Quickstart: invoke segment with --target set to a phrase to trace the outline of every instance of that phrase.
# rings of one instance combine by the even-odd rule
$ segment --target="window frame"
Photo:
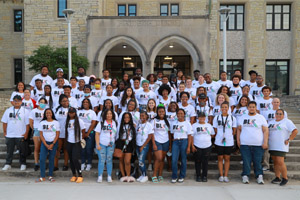
[[[161,5],[160,3],[160,16],[167,17],[165,16],[169,16],[169,4],[162,3]],[[162,15],[162,10],[162,6],[167,6],[167,13],[163,13],[163,14],[167,14],[166,15]]]
[[[14,27],[14,32],[18,33],[22,33],[24,28],[23,27],[24,11],[23,9],[14,9],[13,12]],[[17,30],[16,29],[16,12],[19,12],[20,10],[22,14],[21,15],[21,31]]]
[[[266,11],[266,25],[267,23],[267,16],[270,15],[272,16],[272,28],[270,29],[267,28],[267,24],[266,26],[266,30],[269,31],[290,31],[291,29],[291,4],[267,4],[266,7],[267,5],[266,9],[268,6],[272,6],[272,13],[267,12],[267,8]],[[288,29],[284,29],[283,27],[284,25],[283,21],[283,17],[285,14],[289,14],[289,27]],[[280,14],[280,21],[281,19],[280,29],[275,29],[275,14]],[[275,6],[281,6],[281,12],[279,13],[275,13]],[[283,10],[283,6],[289,6],[289,13],[285,13]]]
[[[118,8],[117,11],[117,15],[122,17],[127,16],[127,5],[125,4],[118,4],[117,7]],[[122,5],[123,6],[125,7],[125,11],[124,15],[120,15],[119,9]],[[123,13],[122,12],[122,14],[123,14]]]
[[[64,15],[60,15],[59,10],[60,12],[60,0],[57,0],[57,18],[63,18],[66,16]],[[67,4],[68,6],[68,0],[65,0],[65,9],[69,8],[68,7]]]
[[[127,16],[137,16],[137,4],[130,4],[126,5],[128,6],[128,11]],[[130,15],[130,7],[133,6],[135,7],[135,13],[134,14],[136,15]]]
[[[13,58],[13,68],[14,82],[15,86],[18,82],[23,81],[24,70],[23,67],[24,67],[23,58]],[[18,64],[21,64],[21,80],[17,81],[16,78],[16,67],[17,61],[21,63]]]
[[[228,19],[226,24],[227,28],[226,26],[226,31],[244,31],[245,27],[245,4],[220,4],[220,8],[223,7],[234,6],[235,8],[235,13],[231,13],[230,15],[234,15],[234,20],[235,24],[234,25],[234,29],[229,29],[229,22],[228,24],[229,18]],[[240,29],[237,28],[237,16],[242,14],[243,18],[242,24],[242,28]],[[222,26],[221,15],[219,17],[219,30],[222,31],[223,31]],[[242,6],[243,8],[243,13],[237,13],[237,6]]]
[[[174,3],[170,4],[170,16],[179,16],[180,10],[179,11],[180,8],[178,3]],[[172,6],[177,6],[178,10],[177,15],[173,15],[172,10]],[[175,12],[174,14],[176,14]]]
[[[240,62],[240,70],[242,71],[241,75],[242,73],[242,78],[243,80],[244,72],[244,66],[245,68],[244,64],[244,62],[245,64],[244,59],[227,59],[227,62],[233,62],[237,61]],[[223,59],[219,59],[219,76],[220,74],[224,69],[224,64],[222,65],[221,66],[221,62],[225,62],[224,61]],[[231,80],[231,78],[234,72],[234,71],[233,69],[233,73],[227,76],[227,79],[230,80]],[[227,64],[227,68],[228,70],[228,66]],[[229,66],[233,66],[235,65],[231,65]]]

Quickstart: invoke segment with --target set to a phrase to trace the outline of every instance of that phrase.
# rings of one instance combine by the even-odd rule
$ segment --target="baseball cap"
[[[15,95],[13,98],[13,100],[22,100],[22,97],[19,95]]]
[[[59,68],[55,71],[58,72],[63,72],[63,69],[61,68]]]
[[[201,93],[201,95],[200,93],[198,97],[201,99],[204,99],[208,97],[203,93]]]

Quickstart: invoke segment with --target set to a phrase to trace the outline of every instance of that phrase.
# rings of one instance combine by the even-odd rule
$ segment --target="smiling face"
[[[225,100],[225,99],[224,95],[219,95],[217,100],[220,106]]]
[[[47,121],[48,120],[52,120],[52,114],[51,110],[47,110],[45,114],[46,116]]]
[[[112,120],[113,114],[111,110],[110,109],[107,113],[106,118],[106,120],[110,120],[108,121]]]
[[[104,105],[106,109],[112,109],[112,102],[108,100],[106,102],[105,100],[105,105]]]
[[[280,120],[284,119],[284,112],[281,110],[277,110],[275,116],[276,121],[282,121]]]
[[[189,99],[187,94],[183,94],[181,97],[181,100],[182,104],[187,104],[188,99]]]
[[[84,99],[82,103],[84,109],[88,110],[90,105],[88,100],[86,99]]]
[[[184,121],[185,114],[183,110],[179,110],[177,113],[178,122],[179,121]]]
[[[165,110],[163,108],[159,108],[158,111],[158,115],[161,120],[164,118],[165,114]]]
[[[148,105],[151,110],[153,110],[156,105],[157,104],[153,101],[155,100],[149,100]]]
[[[142,123],[145,123],[147,120],[147,116],[145,112],[144,112],[140,114],[140,119]]]
[[[127,107],[129,112],[136,110],[135,109],[136,103],[133,101],[131,101],[129,102]]]
[[[226,104],[222,104],[221,107],[222,114],[227,114],[229,109],[229,106]]]
[[[248,99],[246,97],[242,97],[240,101],[240,102],[242,106],[243,107],[247,106],[248,102]]]
[[[124,117],[124,123],[128,124],[130,122],[130,118],[129,114],[125,114]]]

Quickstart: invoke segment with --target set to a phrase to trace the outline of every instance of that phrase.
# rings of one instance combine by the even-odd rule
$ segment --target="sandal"
[[[164,178],[161,176],[159,176],[158,179],[159,182],[163,182]]]
[[[129,176],[127,182],[135,182],[135,178],[131,176]]]
[[[36,180],[35,179],[36,184],[38,182],[43,182],[47,179],[41,177]]]
[[[70,182],[76,182],[77,178],[78,177],[74,176],[70,179]]]
[[[158,180],[156,176],[154,177],[152,177],[152,182],[154,183],[158,183]]]
[[[51,176],[47,179],[51,182],[55,182],[55,179]]]

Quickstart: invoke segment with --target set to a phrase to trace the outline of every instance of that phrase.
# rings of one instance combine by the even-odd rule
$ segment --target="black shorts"
[[[233,148],[233,146],[221,146],[215,145],[215,146],[217,153],[218,156],[223,155],[231,155]]]
[[[129,143],[124,150],[123,153],[133,153],[134,151],[134,145],[133,141],[130,141]],[[115,144],[116,144],[116,147],[114,148],[119,149],[123,150],[125,144],[125,140],[118,139]]]
[[[285,157],[286,157],[286,152],[280,151],[270,150],[269,152],[271,156]]]

